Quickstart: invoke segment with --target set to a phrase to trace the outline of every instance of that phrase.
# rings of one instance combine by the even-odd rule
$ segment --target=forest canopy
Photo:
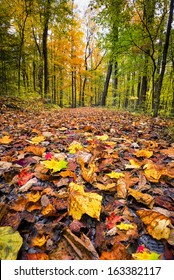
[[[0,5],[0,66],[1,96],[21,96],[27,99],[30,95],[34,98],[42,98],[48,102],[63,107],[94,106],[112,106],[117,109],[145,112],[155,115],[169,115],[174,114],[174,34],[173,15],[174,1],[162,0],[158,1],[138,0],[91,0],[83,16],[80,15],[78,7],[73,0],[19,0],[11,1],[1,0]]]

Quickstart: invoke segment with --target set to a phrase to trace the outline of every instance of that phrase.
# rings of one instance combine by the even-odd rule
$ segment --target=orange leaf
[[[47,254],[45,253],[35,253],[31,254],[26,254],[27,258],[27,260],[49,260],[49,258]]]
[[[161,238],[168,239],[170,235],[170,230],[171,222],[169,218],[157,212],[149,210],[145,210],[142,209],[138,210],[136,212],[139,216],[143,222],[147,227],[147,230],[150,235],[158,240],[163,239]]]
[[[141,149],[143,150],[140,150],[135,153],[136,157],[141,157],[150,158],[153,154],[153,152],[151,151],[145,150]]]
[[[147,205],[151,210],[154,204],[154,199],[151,195],[139,192],[139,191],[129,188],[128,191],[129,194],[134,197],[137,201],[146,205]]]
[[[4,136],[0,139],[0,143],[3,144],[8,144],[12,142],[13,140],[10,136],[6,135],[8,136]]]
[[[38,201],[40,199],[41,195],[39,191],[38,190],[35,194],[35,192],[31,192],[31,193],[25,195],[28,197],[28,201],[30,202],[34,202],[34,203]]]
[[[27,146],[29,147],[25,147],[24,151],[29,153],[33,153],[33,154],[38,156],[41,157],[42,157],[43,153],[47,150],[46,149],[45,147],[31,146]]]
[[[48,204],[47,206],[43,208],[42,213],[44,216],[50,216],[55,214],[56,212],[56,210],[52,204]]]
[[[40,247],[44,245],[46,243],[47,239],[44,235],[40,236],[36,236],[36,237],[32,239],[32,246],[36,246]]]

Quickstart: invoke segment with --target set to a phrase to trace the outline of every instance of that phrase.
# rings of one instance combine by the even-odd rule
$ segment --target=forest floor
[[[117,259],[121,260],[142,259],[174,259],[174,147],[172,131],[173,121],[141,115],[136,116],[128,112],[120,112],[98,108],[86,108],[51,110],[39,108],[20,109],[18,105],[14,108],[8,104],[1,104],[0,129],[0,236],[1,247],[0,259],[21,259],[26,260],[47,259],[58,260],[63,259],[78,260]]]

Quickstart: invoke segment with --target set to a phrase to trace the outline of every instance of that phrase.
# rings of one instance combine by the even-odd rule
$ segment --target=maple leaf
[[[150,252],[142,251],[144,252],[139,252],[132,254],[133,258],[136,260],[159,260],[160,256],[161,255],[155,252]]]
[[[121,177],[122,177],[126,176],[122,173],[120,172],[111,171],[113,172],[107,174],[107,176],[108,176],[113,179],[113,178],[118,179]]]
[[[53,158],[53,157],[52,153],[46,153],[45,158],[47,160],[49,160]]]
[[[12,142],[14,140],[8,135],[7,136],[3,136],[0,140],[0,143],[3,144],[8,144]]]
[[[84,191],[84,186],[82,185],[78,185],[72,182],[71,182],[69,186],[69,205],[68,207],[69,211],[69,215],[70,215],[76,220],[80,220],[83,214],[87,214],[91,217],[96,218],[98,221],[100,216],[101,206],[102,196],[99,195],[95,193],[88,193]]]
[[[42,163],[46,168],[51,169],[52,169],[52,173],[54,173],[66,168],[67,168],[67,164],[69,163],[64,160],[57,161],[53,159],[50,160],[44,161],[42,161]]]
[[[15,232],[12,227],[8,226],[4,226],[6,227],[0,227],[0,259],[3,260],[16,260],[17,258],[18,251],[19,251],[23,243],[23,240],[18,231]]]
[[[129,231],[127,230],[132,229],[135,227],[131,224],[127,224],[122,222],[118,225],[116,225],[117,228],[121,230],[124,230]]]
[[[35,138],[34,136],[31,140],[30,142],[29,140],[30,143],[38,145],[36,144],[39,144],[41,141],[42,143],[45,139],[45,137],[44,136],[36,136]]]
[[[99,140],[100,140],[104,141],[108,139],[110,137],[106,134],[102,135],[99,135],[95,137]]]
[[[161,238],[168,239],[170,235],[170,232],[171,222],[169,218],[162,214],[151,210],[139,209],[141,210],[137,210],[136,212],[143,222],[147,227],[147,230],[150,235],[154,238],[158,240],[163,239]]]
[[[28,181],[30,179],[34,176],[34,173],[30,172],[29,172],[25,169],[23,169],[17,176],[18,181],[18,185],[21,186],[25,185]]]
[[[71,154],[74,154],[83,149],[83,146],[81,145],[82,144],[76,141],[73,141],[69,147],[68,149]]]
[[[29,153],[33,153],[33,154],[41,157],[46,150],[46,148],[44,147],[30,146],[29,146],[25,148],[24,151]]]
[[[106,220],[106,225],[108,229],[113,229],[111,228],[115,227],[116,223],[121,221],[122,219],[122,217],[117,215],[113,212],[114,213],[109,214],[111,215],[107,217]]]
[[[136,157],[141,157],[150,158],[153,154],[153,152],[148,150],[142,150],[144,149],[140,150],[135,153]]]

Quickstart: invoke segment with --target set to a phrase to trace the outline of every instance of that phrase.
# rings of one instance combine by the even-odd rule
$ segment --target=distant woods
[[[96,106],[112,106],[117,109],[122,109],[150,113],[154,116],[163,115],[172,115],[174,111],[174,29],[173,20],[174,0],[150,0],[135,0],[131,1],[121,0],[91,0],[83,18],[73,0],[21,0],[9,1],[1,0],[0,5],[0,76],[1,88],[0,95],[7,96],[19,95],[24,96],[40,96],[50,103],[56,104],[61,107]]]

